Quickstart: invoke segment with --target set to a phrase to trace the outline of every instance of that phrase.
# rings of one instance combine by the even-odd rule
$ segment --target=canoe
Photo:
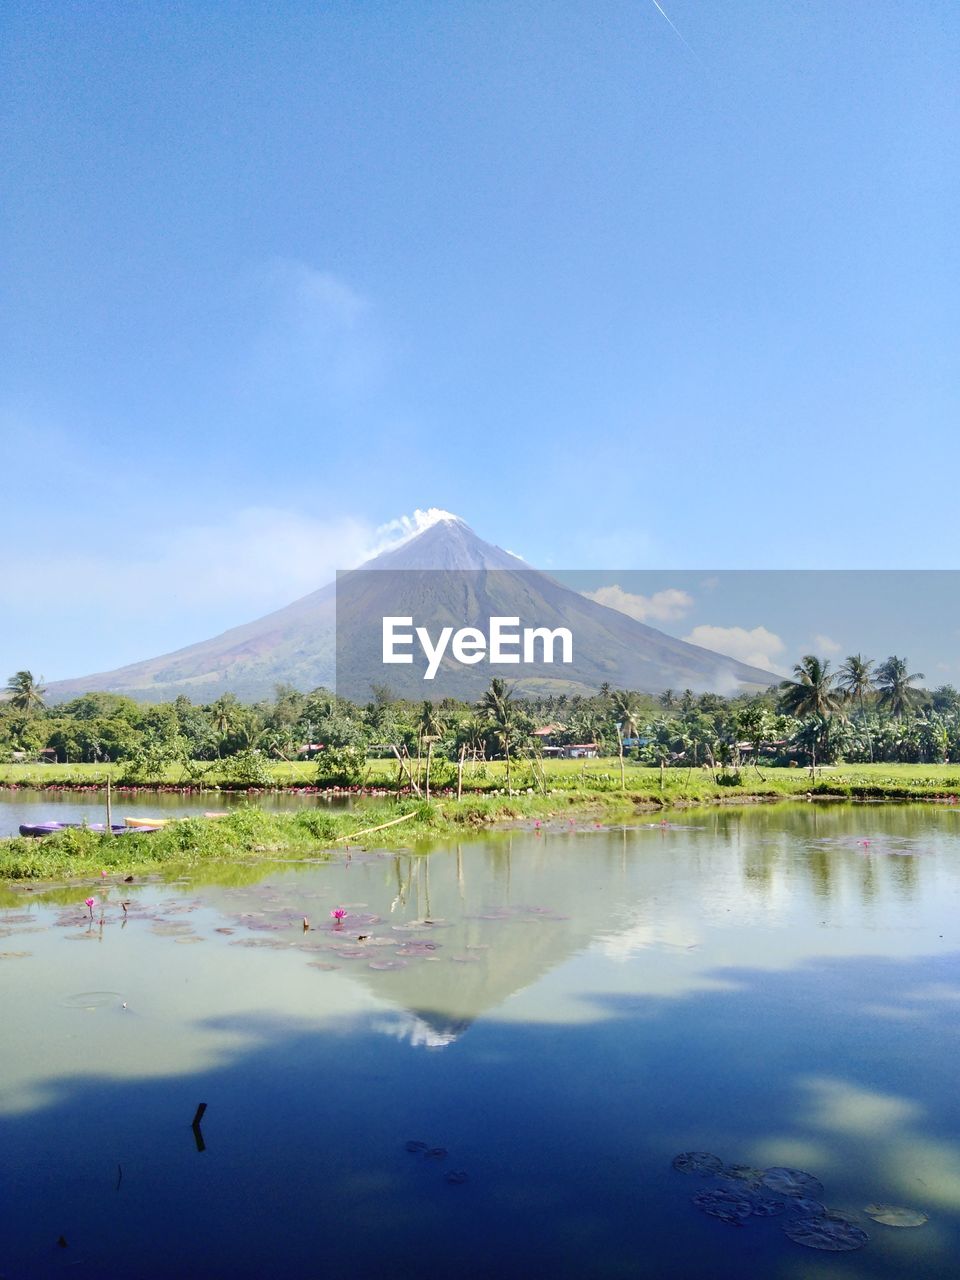
[[[43,823],[23,824],[19,825],[19,831],[22,836],[33,837],[42,837],[66,829],[85,829],[96,832],[103,833],[106,829],[104,823],[90,824],[75,822],[47,821]],[[111,828],[112,834],[120,834],[125,832],[126,828],[119,824],[113,824]]]
[[[133,828],[145,828],[156,829],[167,825],[175,819],[155,819],[132,817],[125,817],[125,823],[126,827]]]

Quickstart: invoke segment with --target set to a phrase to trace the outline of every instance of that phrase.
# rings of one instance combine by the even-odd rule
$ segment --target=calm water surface
[[[960,1258],[960,814],[931,807],[800,806],[687,813],[678,827],[593,831],[557,825],[417,854],[368,852],[286,869],[240,866],[178,882],[88,887],[0,896],[0,1151],[0,1273],[9,1280],[74,1274],[102,1277],[337,1275],[763,1278],[956,1277]],[[783,1217],[729,1224],[699,1212],[690,1196],[712,1182],[673,1171],[672,1157],[688,1150],[709,1151],[731,1164],[799,1167],[823,1182],[823,1201],[866,1229],[870,1242],[856,1253],[817,1253],[786,1238]],[[863,1211],[873,1201],[925,1211],[928,1223],[904,1230],[875,1223]],[[199,1102],[209,1104],[197,1136],[190,1124]],[[348,913],[339,931],[329,913],[338,906]],[[92,921],[83,898],[96,895]]]
[[[122,823],[125,817],[170,818],[197,815],[209,811],[225,811],[251,803],[272,811],[293,810],[305,807],[342,808],[352,806],[353,797],[289,791],[280,791],[256,795],[228,792],[197,794],[182,794],[175,792],[146,792],[130,794],[115,790],[112,799],[113,823]],[[105,792],[52,791],[46,789],[19,788],[0,791],[0,838],[18,834],[20,824],[51,821],[101,823],[106,819]]]

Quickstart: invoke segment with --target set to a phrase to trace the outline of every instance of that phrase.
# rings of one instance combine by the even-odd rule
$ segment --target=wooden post
[[[107,834],[112,834],[112,813],[111,790],[111,780],[109,772],[106,781],[106,827],[105,829]]]
[[[466,744],[464,743],[461,747],[458,764],[457,779],[457,800],[460,801],[462,797],[462,782]]]
[[[426,762],[426,800],[429,801],[430,797],[430,777],[433,743],[432,737],[428,744]]]
[[[393,752],[401,768],[406,774],[413,790],[419,797],[421,793],[418,783],[414,779],[409,769],[400,754],[395,744],[390,744]]]

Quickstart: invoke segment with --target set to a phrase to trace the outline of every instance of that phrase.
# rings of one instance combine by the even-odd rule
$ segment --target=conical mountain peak
[[[480,538],[460,517],[435,507],[398,522],[394,529],[407,536],[344,577],[302,598],[270,614],[183,649],[116,670],[48,685],[48,694],[55,701],[93,690],[107,690],[154,702],[185,694],[196,702],[207,702],[227,691],[249,700],[268,697],[280,681],[305,691],[324,685],[348,692],[350,669],[360,701],[368,695],[373,666],[363,658],[372,635],[379,655],[382,618],[432,612],[433,617],[464,621],[464,590],[459,574],[479,573],[483,581],[465,595],[483,601],[487,616],[521,617],[526,625],[573,628],[579,655],[576,671],[549,670],[549,688],[589,694],[605,682],[617,687],[657,692],[666,688],[731,689],[769,686],[777,680],[773,675],[680,640],[589,599],[530,566],[515,555]],[[489,678],[489,671],[476,666],[465,668],[465,685],[458,695],[472,700]],[[394,693],[421,698],[425,695],[418,671],[396,666],[396,676],[413,679],[409,687],[396,684]],[[349,661],[336,664],[338,615],[342,634],[338,652]],[[415,571],[397,581],[393,571]]]
[[[443,570],[469,571],[499,569],[514,570],[524,567],[524,562],[510,553],[480,538],[460,517],[444,512],[396,546],[392,547],[360,566],[364,570]]]

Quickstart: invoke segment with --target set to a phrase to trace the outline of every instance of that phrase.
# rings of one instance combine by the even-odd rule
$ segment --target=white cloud
[[[299,402],[314,409],[331,399],[352,401],[380,381],[385,361],[385,347],[377,331],[375,310],[369,299],[339,277],[297,260],[276,260],[254,273],[251,284],[255,308],[253,340],[244,352],[239,389],[244,396],[267,397],[274,406],[287,407]]]
[[[722,654],[747,664],[777,673],[785,673],[783,667],[778,665],[786,646],[781,638],[763,626],[748,629],[740,627],[725,627],[704,624],[696,626],[688,635],[682,637],[685,641]]]
[[[352,516],[324,519],[271,507],[251,507],[235,512],[221,522],[184,526],[146,537],[138,546],[131,542],[111,554],[72,553],[67,549],[21,553],[0,576],[0,603],[21,604],[41,588],[45,599],[56,598],[59,609],[87,604],[99,608],[97,601],[131,598],[161,601],[167,613],[220,608],[235,610],[238,625],[259,613],[281,606],[330,582],[338,570],[348,569],[405,541],[450,514],[435,508],[401,516],[380,526]]]
[[[820,652],[828,654],[836,654],[842,651],[842,645],[826,635],[820,634],[816,634],[813,638],[816,653]]]
[[[446,521],[456,522],[462,520],[458,516],[442,508],[430,507],[425,510],[417,508],[411,515],[401,515],[382,525],[377,530],[377,535],[383,539],[382,545],[377,547],[377,551],[383,551],[397,546],[436,524]]]
[[[105,552],[67,546],[26,548],[10,559],[0,577],[0,614],[10,623],[0,641],[9,671],[32,664],[51,680],[75,676],[82,671],[105,670],[197,642],[284,606],[332,581],[337,570],[349,569],[394,546],[433,520],[429,511],[400,517],[381,526],[354,516],[322,518],[272,507],[247,507],[216,521],[173,527],[164,532],[131,532]],[[56,600],[57,639],[50,640],[49,603]],[[24,648],[38,657],[23,658]]]
[[[592,592],[582,593],[589,599],[628,615],[642,622],[671,622],[683,617],[694,604],[693,598],[684,591],[674,588],[668,588],[648,596],[624,591],[618,584],[599,588]]]

